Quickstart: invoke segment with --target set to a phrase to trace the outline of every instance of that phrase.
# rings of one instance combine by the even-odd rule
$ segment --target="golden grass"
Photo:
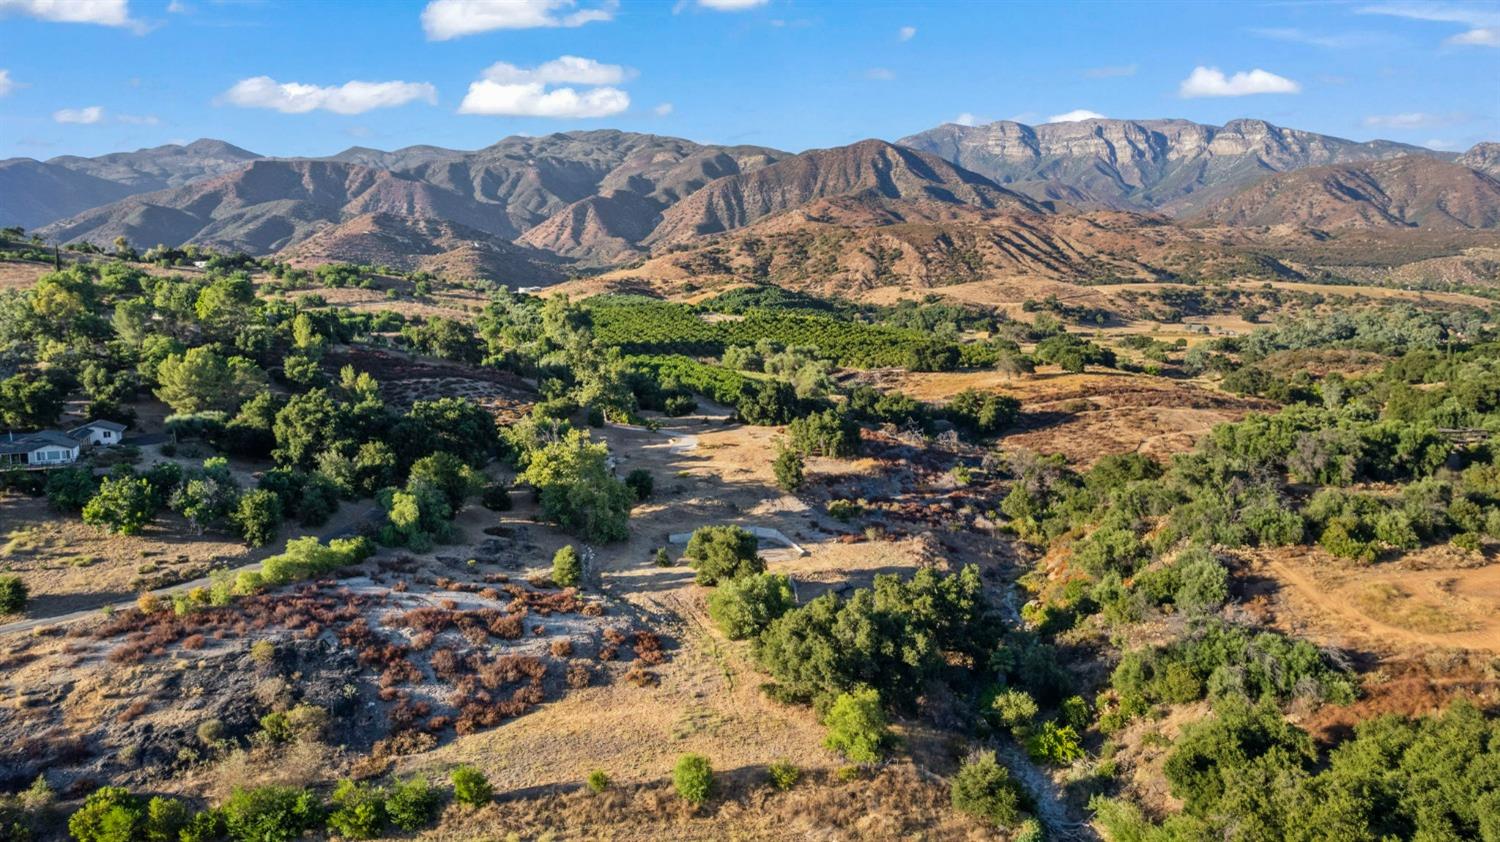
[[[1419,599],[1406,589],[1398,585],[1384,582],[1372,582],[1365,585],[1354,594],[1354,601],[1367,615],[1378,621],[1409,630],[1430,633],[1452,633],[1477,629],[1477,623],[1461,614],[1454,608]]]

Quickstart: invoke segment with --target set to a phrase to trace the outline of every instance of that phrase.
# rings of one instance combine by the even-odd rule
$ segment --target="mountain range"
[[[22,225],[53,241],[107,244],[122,235],[136,245],[195,243],[312,263],[339,260],[446,271],[521,283],[546,283],[579,271],[603,271],[706,248],[728,236],[738,250],[772,232],[784,243],[790,227],[869,250],[868,236],[917,236],[916,242],[979,242],[982,266],[1069,276],[1157,277],[1172,272],[1132,238],[1206,248],[1196,228],[1490,230],[1500,224],[1500,144],[1482,143],[1459,156],[1388,141],[1357,142],[1243,119],[1217,127],[1176,120],[1093,120],[1032,126],[1006,121],[977,126],[948,124],[891,143],[875,140],[794,154],[757,146],[723,146],[607,129],[510,138],[474,152],[419,145],[391,151],[355,147],[325,158],[268,158],[213,139],[90,158],[0,161],[0,225]],[[908,273],[914,278],[956,271],[940,257]]]

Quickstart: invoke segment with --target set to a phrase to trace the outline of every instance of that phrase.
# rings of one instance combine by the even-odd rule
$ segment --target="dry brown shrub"
[[[563,658],[571,656],[573,649],[573,645],[571,639],[563,638],[552,641],[549,648],[552,655],[556,657]]]
[[[116,717],[116,722],[120,724],[125,724],[130,722],[147,712],[149,709],[149,702],[146,700],[136,700],[120,712]]]
[[[204,635],[195,633],[183,639],[181,643],[182,648],[189,650],[198,650],[203,648],[207,644]]]
[[[634,663],[624,676],[625,680],[635,686],[641,688],[659,685],[659,678],[655,673],[645,669],[638,663]]]
[[[566,683],[570,688],[579,689],[589,686],[592,680],[592,671],[586,662],[575,661],[569,665],[566,674]]]

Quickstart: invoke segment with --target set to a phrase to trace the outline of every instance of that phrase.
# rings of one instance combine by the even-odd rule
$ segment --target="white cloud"
[[[458,113],[469,114],[563,118],[593,118],[609,116],[628,110],[630,101],[627,93],[615,87],[590,88],[581,92],[571,87],[565,87],[548,90],[540,83],[507,85],[483,80],[471,84]]]
[[[10,71],[7,69],[0,69],[0,97],[7,96],[16,89],[20,85],[10,77]]]
[[[1294,94],[1301,92],[1301,85],[1294,81],[1258,68],[1247,72],[1241,71],[1227,77],[1219,68],[1199,66],[1180,84],[1179,95],[1185,98],[1208,97],[1227,97],[1260,94]]]
[[[903,42],[911,40],[917,32],[916,26],[903,26],[898,31],[898,40]]]
[[[661,117],[665,117],[671,115],[674,110],[674,105],[669,102],[663,102],[654,107],[652,110],[655,115]]]
[[[468,114],[562,118],[597,118],[621,113],[629,108],[630,100],[626,92],[614,86],[635,77],[634,69],[574,56],[564,56],[531,68],[522,68],[500,61],[485,70],[480,80],[472,82],[458,112]],[[551,87],[569,84],[592,86],[580,91],[572,87]]]
[[[765,5],[769,0],[698,0],[698,6],[718,11],[729,12],[742,11]]]
[[[1105,66],[1086,69],[1083,74],[1086,78],[1113,78],[1134,76],[1138,69],[1138,65],[1134,64],[1123,65]]]
[[[964,126],[974,126],[988,121],[970,112],[963,112],[956,116],[952,122]]]
[[[240,107],[273,109],[285,113],[305,113],[320,109],[346,115],[358,114],[378,108],[399,106],[417,100],[436,104],[436,90],[432,84],[399,81],[377,82],[351,81],[339,86],[320,86],[295,82],[279,83],[266,75],[240,80],[220,97],[221,101]]]
[[[604,64],[592,59],[566,55],[533,68],[521,68],[505,62],[496,62],[482,73],[482,79],[500,84],[525,84],[536,83],[545,84],[617,85],[637,76],[635,69],[618,65]]]
[[[66,124],[93,124],[98,123],[104,118],[104,109],[100,106],[90,106],[78,109],[61,109],[54,112],[52,116],[56,122]]]
[[[1076,109],[1065,113],[1051,116],[1047,118],[1046,123],[1076,122],[1080,121],[1098,119],[1107,119],[1106,116],[1097,112],[1085,109]]]
[[[129,17],[128,0],[0,0],[0,13],[13,12],[52,22],[71,23],[84,23],[111,26],[140,28],[140,24]]]
[[[1421,112],[1409,112],[1387,115],[1373,115],[1363,119],[1364,126],[1373,127],[1407,129],[1443,125],[1453,122],[1453,118],[1445,116]]]
[[[149,125],[153,126],[160,124],[160,119],[154,115],[142,115],[118,114],[115,118],[118,122],[133,125]]]
[[[181,0],[171,0],[165,10],[171,14],[184,14],[191,11],[190,7]]]
[[[864,73],[867,79],[878,81],[890,81],[896,79],[896,75],[891,69],[880,67],[874,67],[869,69]]]
[[[1331,34],[1310,32],[1296,28],[1253,28],[1248,31],[1258,37],[1331,49],[1367,48],[1376,46],[1386,41],[1385,37],[1377,33],[1365,32],[1352,32]]]
[[[576,0],[431,0],[421,13],[421,21],[428,40],[440,41],[494,30],[566,27],[577,27],[588,23],[612,20],[617,0],[607,0],[597,5],[580,8]]]
[[[1451,5],[1437,2],[1398,2],[1373,5],[1356,9],[1357,13],[1392,16],[1424,21],[1461,24],[1470,28],[1466,31],[1447,38],[1444,43],[1450,45],[1500,47],[1500,7],[1475,2]]]
[[[1423,145],[1432,149],[1441,151],[1453,148],[1456,144],[1451,141],[1439,139],[1431,139],[1426,141]]]
[[[1445,43],[1450,45],[1500,47],[1500,27],[1489,27],[1487,28],[1475,28],[1446,39]]]

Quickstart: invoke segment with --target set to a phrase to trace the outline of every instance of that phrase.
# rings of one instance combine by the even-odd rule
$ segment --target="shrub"
[[[441,805],[439,793],[423,778],[412,778],[396,784],[386,798],[385,809],[391,823],[402,831],[412,832],[428,825],[434,820]]]
[[[653,559],[655,566],[662,567],[668,567],[672,565],[670,555],[666,547],[662,546],[657,549],[654,554]]]
[[[181,832],[189,823],[192,814],[185,803],[175,798],[152,797],[147,805],[145,835],[147,842],[178,842]]]
[[[852,762],[862,764],[875,763],[880,759],[891,735],[878,691],[867,687],[840,694],[833,702],[825,718],[828,731],[823,745],[841,753]]]
[[[470,766],[459,766],[452,771],[450,777],[454,790],[454,799],[460,803],[476,807],[491,803],[493,796],[493,790],[490,783],[482,772]]]
[[[121,787],[104,786],[96,790],[87,797],[83,805],[69,817],[68,828],[70,833],[77,842],[133,842],[143,836],[147,817],[146,805],[142,799]]]
[[[708,614],[729,638],[739,640],[756,636],[773,621],[796,606],[790,580],[786,575],[763,573],[727,581],[708,598]]]
[[[1022,737],[1029,731],[1039,711],[1039,706],[1032,696],[1023,690],[1015,688],[1008,688],[996,694],[990,705],[990,713],[1000,726],[1006,728],[1015,736]]]
[[[345,779],[338,784],[332,795],[334,808],[327,818],[327,825],[344,837],[355,839],[370,839],[380,835],[385,826],[387,817],[383,795],[380,791],[368,785]]]
[[[609,471],[607,444],[593,442],[585,431],[572,430],[560,440],[550,443],[532,453],[519,479],[535,487],[544,518],[587,540],[601,542],[622,540],[628,537],[628,520],[633,493]]]
[[[805,483],[805,461],[803,455],[796,450],[785,446],[779,446],[772,467],[778,487],[787,492],[794,492],[802,488]]]
[[[145,478],[123,477],[104,479],[95,495],[83,506],[82,517],[85,523],[102,527],[111,532],[127,535],[137,534],[154,516],[158,505],[158,501],[149,482]]]
[[[321,824],[323,817],[323,806],[312,792],[294,787],[267,786],[251,789],[236,789],[222,807],[226,830],[229,836],[237,842],[289,842]]]
[[[179,831],[178,838],[181,842],[213,842],[223,837],[226,832],[224,816],[221,810],[211,809],[194,814],[183,828]]]
[[[836,409],[830,409],[793,420],[787,429],[792,448],[800,452],[814,455],[845,458],[853,456],[857,452],[859,444],[859,428],[851,416]]]
[[[725,579],[732,579],[761,572],[765,569],[764,561],[757,556],[758,542],[754,535],[739,526],[704,526],[694,531],[684,553],[697,573],[696,580],[699,584],[714,585]]]
[[[555,584],[565,587],[577,587],[582,579],[582,562],[575,548],[571,545],[565,545],[555,552],[552,562],[551,579]]]
[[[6,614],[19,613],[25,610],[29,597],[29,589],[19,576],[13,575],[0,576],[0,614]]]
[[[513,506],[508,487],[500,483],[492,483],[485,486],[481,496],[481,503],[484,507],[493,511],[509,511]]]
[[[596,769],[588,774],[585,783],[587,788],[592,792],[597,794],[605,791],[610,786],[611,781],[607,773],[602,770]]]
[[[1025,741],[1028,754],[1035,760],[1058,765],[1066,765],[1082,757],[1084,753],[1079,743],[1079,737],[1072,725],[1060,725],[1054,721],[1047,721]]]
[[[650,498],[654,490],[654,479],[651,473],[645,469],[635,469],[628,474],[624,481],[626,486],[632,490],[637,501],[644,501]]]
[[[51,471],[46,478],[45,491],[49,504],[55,509],[62,512],[79,512],[95,494],[96,488],[92,470],[84,467],[71,467]]]
[[[685,754],[679,757],[673,772],[673,782],[676,793],[685,801],[695,806],[706,802],[711,795],[714,787],[713,771],[709,761],[706,757],[696,754]]]
[[[263,546],[274,540],[282,522],[282,507],[281,498],[271,491],[256,489],[244,493],[240,498],[231,518],[239,530],[241,535],[250,546]]]
[[[1008,769],[999,763],[993,750],[973,753],[964,760],[951,783],[950,793],[951,803],[955,809],[1000,827],[1011,827],[1017,824],[1020,814],[1021,796],[1017,784],[1011,777]]]
[[[772,786],[776,789],[782,791],[790,790],[801,778],[801,770],[789,761],[780,760],[771,763],[768,767],[768,775]]]

